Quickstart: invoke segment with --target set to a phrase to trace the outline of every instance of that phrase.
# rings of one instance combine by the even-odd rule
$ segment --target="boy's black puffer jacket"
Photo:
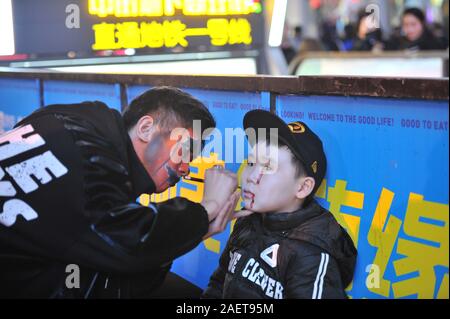
[[[204,293],[202,298],[246,298],[250,299],[271,298],[275,299],[296,298],[317,299],[326,298],[335,299],[348,298],[344,290],[352,281],[355,267],[357,252],[349,235],[337,222],[331,213],[324,209],[317,202],[313,201],[304,208],[292,213],[254,214],[238,221],[225,249],[221,257],[218,269],[213,273],[208,286]]]

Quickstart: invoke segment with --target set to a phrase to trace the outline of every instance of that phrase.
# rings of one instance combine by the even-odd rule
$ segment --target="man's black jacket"
[[[152,193],[156,190],[153,182],[138,159],[118,112],[99,102],[86,102],[81,104],[48,106],[35,112],[17,124],[15,130],[0,136],[0,297],[87,298],[125,298],[144,297],[161,284],[173,260],[192,249],[201,242],[208,229],[208,216],[202,205],[180,198],[175,198],[165,202],[144,207],[135,202],[141,193]],[[80,277],[79,286],[76,277],[79,273]]]
[[[264,299],[341,299],[346,298],[345,288],[352,282],[356,261],[357,253],[351,238],[347,233],[337,222],[331,213],[324,209],[317,202],[312,201],[305,207],[293,213],[284,213],[254,214],[238,221],[221,257],[219,267],[212,275],[208,286],[203,295],[204,298],[227,298]]]

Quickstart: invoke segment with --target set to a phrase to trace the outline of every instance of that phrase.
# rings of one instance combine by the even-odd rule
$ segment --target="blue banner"
[[[329,163],[326,178],[318,194],[321,204],[330,210],[349,233],[357,246],[359,255],[353,285],[347,292],[354,298],[448,298],[449,228],[449,161],[448,102],[341,97],[290,97],[278,97],[277,112],[287,122],[304,121],[322,138]]]
[[[437,101],[378,98],[288,95],[276,97],[276,113],[287,122],[304,121],[322,138],[328,161],[328,172],[317,194],[318,201],[333,213],[337,220],[349,233],[358,249],[358,259],[354,281],[346,292],[353,298],[449,298],[449,135],[448,130],[449,112],[448,101]],[[238,92],[186,89],[190,93],[202,101],[215,117],[223,139],[233,135],[233,129],[242,128],[242,119],[246,112],[258,108],[269,109],[271,94],[263,92]],[[212,273],[216,268],[234,223],[223,232],[205,241],[192,251],[174,262],[172,271],[204,289]],[[39,86],[37,80],[0,79],[0,129],[7,130],[20,119],[39,107]],[[120,85],[55,81],[44,81],[44,105],[98,100],[120,110]],[[240,175],[243,166],[241,161],[235,161],[235,143],[217,143],[216,136],[209,139],[202,156],[210,161],[195,160],[191,166],[191,176],[202,178],[206,169],[216,164],[221,164]],[[176,196],[182,196],[200,203],[203,192],[203,184],[190,181],[180,181],[176,186],[161,194],[144,194],[138,200],[145,206],[151,201],[163,201]],[[149,86],[130,86],[127,91],[129,102]]]
[[[40,107],[39,81],[37,80],[0,78],[0,133],[10,130],[20,120]]]
[[[65,104],[80,103],[86,101],[101,101],[110,107],[121,111],[120,88],[119,84],[103,84],[97,83],[77,82],[55,81],[44,81],[44,105],[57,104]]]

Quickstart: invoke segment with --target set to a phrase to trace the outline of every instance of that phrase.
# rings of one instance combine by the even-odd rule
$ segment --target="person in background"
[[[352,50],[353,48],[356,36],[356,30],[354,24],[350,23],[349,23],[345,25],[343,35],[341,41],[341,51],[347,52]]]
[[[353,43],[353,51],[381,51],[384,49],[384,45],[382,37],[382,33],[381,29],[376,27],[371,20],[371,13],[360,12],[356,30],[356,35],[355,39]]]
[[[438,22],[434,22],[431,26],[431,30],[436,39],[438,40],[444,49],[447,48],[448,48],[448,39],[446,33],[446,29],[445,31],[444,25]]]
[[[400,40],[398,49],[403,50],[412,50],[416,51],[429,50],[442,50],[446,49],[446,45],[437,39],[429,29],[428,29],[424,12],[418,8],[409,8],[404,11],[402,21],[402,30],[403,36]]]
[[[335,21],[329,20],[322,22],[320,26],[320,34],[321,44],[323,47],[325,51],[332,51],[336,52],[341,50],[339,44],[340,40],[337,34],[336,25]]]

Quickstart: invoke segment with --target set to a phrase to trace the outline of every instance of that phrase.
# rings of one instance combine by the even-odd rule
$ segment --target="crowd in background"
[[[335,23],[327,21],[321,23],[319,38],[309,38],[303,36],[301,26],[297,26],[287,32],[282,46],[283,52],[288,63],[296,56],[309,52],[316,51],[337,51],[341,52],[360,51],[374,52],[407,50],[414,51],[436,51],[448,49],[449,41],[443,25],[437,22],[430,24],[427,23],[425,13],[419,8],[412,7],[407,9],[403,12],[400,25],[394,28],[392,34],[384,34],[382,29],[371,21],[371,14],[364,11],[360,12],[356,23],[350,23],[345,26],[343,32],[339,33]]]

